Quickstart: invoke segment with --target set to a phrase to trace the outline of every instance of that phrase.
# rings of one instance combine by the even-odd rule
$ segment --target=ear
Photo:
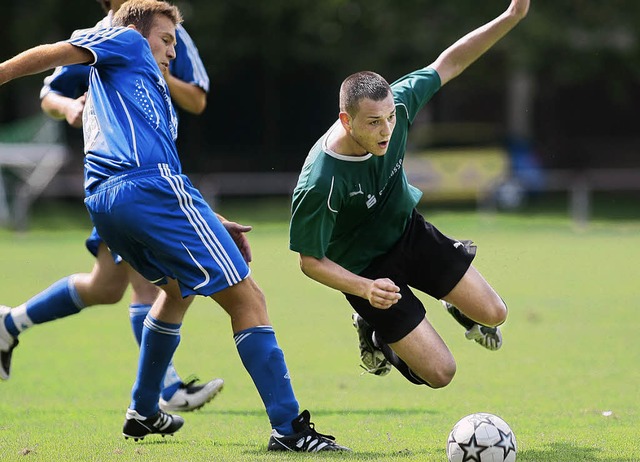
[[[125,27],[138,31],[136,30],[138,30],[134,24],[130,24]]]
[[[348,113],[344,112],[340,112],[339,115],[339,119],[345,131],[350,132],[351,130],[351,121],[352,121],[351,117]]]

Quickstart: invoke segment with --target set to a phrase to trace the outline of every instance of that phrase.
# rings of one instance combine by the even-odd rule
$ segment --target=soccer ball
[[[449,462],[514,462],[516,458],[517,447],[515,435],[507,423],[499,417],[488,413],[476,413],[464,417],[455,424],[448,438],[446,451]]]

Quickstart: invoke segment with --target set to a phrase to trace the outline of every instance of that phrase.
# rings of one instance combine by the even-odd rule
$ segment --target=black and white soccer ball
[[[448,438],[446,451],[449,462],[512,462],[516,461],[517,445],[515,435],[507,423],[498,416],[487,413],[476,413],[464,417],[455,424]]]

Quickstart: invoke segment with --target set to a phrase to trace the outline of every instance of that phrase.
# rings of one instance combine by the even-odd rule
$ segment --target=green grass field
[[[640,259],[640,217],[632,208],[626,216],[612,216],[611,207],[604,206],[586,230],[575,231],[563,210],[489,216],[466,210],[425,212],[427,217],[446,233],[459,238],[472,238],[479,245],[476,266],[505,299],[511,311],[503,330],[506,343],[500,352],[489,352],[464,339],[463,332],[434,299],[424,296],[429,318],[453,351],[459,370],[451,385],[439,391],[409,384],[395,371],[383,378],[360,374],[356,334],[350,322],[350,309],[341,295],[306,278],[298,269],[296,256],[287,249],[287,205],[260,202],[238,206],[220,203],[220,212],[255,227],[250,236],[254,252],[253,275],[266,293],[272,322],[286,356],[301,408],[309,408],[320,432],[332,434],[354,451],[348,454],[268,454],[265,449],[270,429],[260,400],[236,353],[226,314],[209,299],[196,300],[185,320],[175,365],[183,376],[196,373],[203,379],[219,376],[227,382],[223,393],[200,411],[185,415],[186,426],[172,438],[147,437],[143,442],[124,441],[120,433],[135,373],[137,350],[128,322],[127,299],[117,305],[89,308],[78,316],[35,327],[24,333],[14,355],[11,380],[0,384],[0,461],[227,461],[326,460],[446,461],[445,442],[452,425],[465,414],[483,411],[499,415],[510,424],[518,439],[518,461],[640,461],[640,347],[637,316],[640,287],[635,266]],[[94,261],[82,246],[90,225],[83,214],[43,211],[45,219],[35,218],[30,232],[21,235],[0,229],[0,304],[16,305],[64,275],[90,269]]]

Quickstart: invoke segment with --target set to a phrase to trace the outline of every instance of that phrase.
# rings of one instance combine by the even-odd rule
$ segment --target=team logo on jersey
[[[368,196],[367,194],[367,199],[366,204],[368,209],[372,208],[377,202],[375,195],[369,194]]]
[[[364,195],[364,191],[363,193],[361,184],[358,184],[358,189],[357,191],[353,191],[349,193],[349,197],[353,197],[360,194]]]

